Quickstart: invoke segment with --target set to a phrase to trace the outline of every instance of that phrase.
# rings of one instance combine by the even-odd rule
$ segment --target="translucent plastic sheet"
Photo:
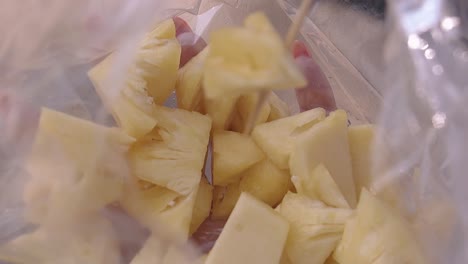
[[[467,113],[465,109],[467,80],[466,76],[468,53],[462,39],[468,27],[463,25],[466,12],[456,13],[455,5],[463,11],[464,2],[454,3],[436,0],[415,1],[391,0],[386,35],[381,20],[360,17],[334,1],[319,1],[302,28],[302,38],[309,46],[316,60],[331,83],[338,107],[347,111],[353,124],[378,122],[379,128],[375,153],[375,190],[410,218],[428,256],[436,263],[466,263],[466,231],[468,227],[465,181],[466,160],[465,153],[468,146],[465,141]],[[246,15],[254,11],[263,10],[271,19],[276,29],[284,35],[300,1],[234,0],[147,0],[117,1],[108,0],[64,1],[8,1],[2,2],[0,10],[0,31],[3,40],[0,45],[0,107],[13,104],[14,114],[0,120],[0,243],[34,230],[35,226],[24,222],[23,188],[29,177],[22,168],[23,158],[36,127],[38,107],[44,106],[105,125],[113,125],[114,121],[105,110],[86,74],[89,69],[109,53],[115,51],[117,63],[113,69],[108,85],[118,87],[142,36],[156,24],[167,18],[177,15],[188,21],[195,34],[207,39],[211,31],[225,26],[241,24]],[[147,230],[135,225],[130,218],[117,209],[109,206],[102,214],[118,230],[117,239],[125,249],[120,262],[127,264],[149,235]],[[173,263],[194,263],[200,254],[196,249],[161,229],[156,235],[155,244],[162,243],[165,251],[171,246],[177,252],[185,252],[186,258]],[[353,20],[374,35],[376,45],[369,46],[361,37],[350,30],[335,30]],[[97,232],[99,221],[88,226],[84,223],[75,223],[76,230],[56,229],[57,243],[66,243],[66,231]],[[294,91],[279,94],[295,113],[299,108]],[[56,259],[56,263],[82,263],[80,259],[73,259],[65,252]],[[385,63],[379,56],[385,50]],[[12,258],[22,254],[11,251]],[[382,92],[386,96],[381,108]],[[174,106],[174,98],[166,103]],[[220,230],[222,224],[217,224],[216,231]]]
[[[466,39],[466,8],[462,8],[465,1],[396,1],[390,1],[388,32],[385,49],[386,63],[386,88],[385,99],[379,119],[379,129],[375,154],[375,189],[404,212],[412,222],[426,253],[434,263],[467,263],[467,215],[466,138],[467,132],[466,89],[468,82],[466,75],[468,68],[468,49]]]

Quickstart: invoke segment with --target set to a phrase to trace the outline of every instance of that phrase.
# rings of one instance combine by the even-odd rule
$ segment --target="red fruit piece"
[[[296,89],[296,95],[300,108],[301,112],[309,110],[314,108],[321,107],[328,111],[336,110],[336,104],[332,88],[326,76],[311,55],[304,43],[300,41],[295,41],[292,51],[296,61],[306,78],[308,82],[307,86],[300,89]]]
[[[187,22],[179,17],[174,17],[173,20],[176,27],[176,34],[177,38],[181,45],[181,50],[180,67],[182,67],[195,56],[203,50],[207,45],[205,41],[199,36],[194,33],[190,27]]]
[[[173,19],[176,29],[176,36],[177,36],[183,33],[192,32],[192,30],[188,23],[186,21],[179,17],[174,17]]]

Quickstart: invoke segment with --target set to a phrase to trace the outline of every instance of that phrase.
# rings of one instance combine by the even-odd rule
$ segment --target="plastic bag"
[[[435,263],[465,263],[466,210],[463,181],[464,140],[466,112],[462,106],[465,100],[463,89],[467,84],[463,75],[468,54],[459,40],[465,27],[457,25],[463,20],[442,20],[448,16],[462,16],[466,13],[455,14],[448,3],[436,0],[414,1],[410,2],[395,0],[390,3],[388,30],[385,46],[386,56],[386,78],[380,78],[383,67],[378,55],[381,50],[362,42],[348,43],[360,38],[360,34],[346,35],[341,39],[336,29],[353,20],[376,34],[383,28],[373,27],[372,23],[383,24],[381,20],[364,22],[353,15],[340,16],[349,10],[334,1],[319,1],[302,28],[303,37],[332,86],[338,106],[348,111],[352,124],[379,121],[377,140],[375,170],[375,190],[413,220],[414,227],[428,255],[434,257]],[[23,120],[31,120],[18,126],[15,120],[1,119],[2,137],[0,148],[0,244],[36,228],[23,220],[22,190],[28,177],[22,169],[23,156],[28,147],[28,133],[21,137],[21,131],[34,133],[34,114],[38,106],[45,106],[102,124],[113,124],[113,120],[104,109],[86,74],[90,67],[105,55],[117,49],[118,62],[113,69],[111,84],[118,85],[140,39],[152,26],[168,17],[179,15],[190,23],[196,35],[207,39],[212,30],[234,24],[239,25],[248,13],[259,10],[274,18],[274,26],[281,34],[285,34],[299,1],[227,0],[223,1],[209,0],[163,0],[113,1],[109,0],[67,1],[4,1],[0,15],[5,22],[0,24],[0,31],[5,40],[0,45],[0,89],[12,91],[19,97],[6,102],[24,106],[15,109],[33,108],[15,113]],[[128,227],[135,226],[123,213],[111,208],[104,213],[118,230],[124,230],[118,238],[128,251],[121,261],[127,263],[148,236],[147,230]],[[156,237],[166,246],[173,245],[177,249],[186,253],[186,259],[177,263],[192,263],[200,255],[194,248],[162,230]],[[279,95],[289,104],[293,113],[300,110],[294,93],[286,92]],[[386,80],[384,107],[380,108],[382,88],[378,85]],[[83,229],[79,223],[76,228],[86,233],[96,231],[88,227]],[[8,131],[12,121],[15,125],[13,131]],[[66,254],[56,260],[62,264]],[[64,247],[72,245],[60,239]],[[18,14],[28,14],[18,20]],[[424,20],[426,24],[411,23]],[[445,26],[454,28],[443,30]]]
[[[466,20],[466,1],[396,1],[390,1],[388,32],[385,49],[387,72],[385,99],[379,119],[379,125],[375,155],[375,175],[374,188],[410,218],[428,257],[435,263],[467,263],[467,225],[466,158],[466,135],[467,131],[466,90],[468,83],[466,72],[468,68],[468,47],[466,43],[466,31],[468,20]]]
[[[102,124],[113,124],[113,120],[104,109],[86,73],[99,60],[114,50],[118,50],[119,67],[115,67],[113,76],[122,76],[134,55],[134,51],[144,34],[161,21],[180,13],[197,13],[201,2],[197,0],[177,1],[154,1],[150,0],[124,1],[91,0],[90,1],[3,1],[1,11],[2,23],[0,30],[3,36],[0,46],[1,68],[0,78],[1,108],[0,129],[2,137],[0,144],[0,172],[1,176],[0,199],[0,245],[17,238],[22,239],[21,243],[2,252],[2,258],[17,263],[128,263],[133,258],[150,234],[122,211],[109,207],[92,218],[62,226],[58,221],[44,220],[49,226],[38,230],[36,225],[25,220],[24,197],[23,193],[30,178],[23,166],[26,153],[30,150],[38,122],[39,107],[43,106]],[[178,263],[192,263],[200,255],[189,243],[162,229],[157,232],[153,231],[154,243],[160,243],[163,248],[179,255]],[[61,181],[71,181],[74,176],[64,172]],[[122,248],[122,254],[114,252],[120,246],[112,244],[115,239]],[[109,232],[112,225],[117,234]],[[102,256],[96,256],[94,252],[101,252]],[[122,80],[115,77],[115,84]],[[57,166],[62,166],[61,161],[57,160]],[[118,159],[109,161],[118,163]],[[127,173],[124,166],[122,173]]]

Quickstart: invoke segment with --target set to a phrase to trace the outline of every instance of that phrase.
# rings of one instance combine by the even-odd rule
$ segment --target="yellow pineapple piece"
[[[111,69],[114,59],[112,54],[88,72],[89,77],[93,83],[98,94],[106,107],[112,114],[118,125],[123,128],[126,133],[136,138],[143,136],[154,128],[158,121],[152,115],[154,101],[149,95],[146,90],[147,83],[142,77],[133,72],[129,72],[124,84],[120,87],[110,79],[112,74]]]
[[[290,222],[299,223],[305,223],[309,225],[319,225],[323,224],[334,225],[344,225],[347,220],[352,216],[354,210],[347,208],[339,208],[329,207],[322,202],[317,200],[313,200],[305,196],[296,193],[288,192],[283,199],[280,209],[281,214],[287,218]]]
[[[225,130],[229,128],[235,112],[235,107],[239,97],[237,96],[225,96],[220,98],[214,99],[205,98],[204,103],[204,108],[206,112],[212,120],[213,124],[213,130]]]
[[[349,205],[330,174],[323,164],[319,164],[312,172],[304,177],[293,176],[292,180],[298,193],[313,199],[321,201],[328,205],[328,206],[340,208],[349,208]]]
[[[288,105],[275,94],[277,93],[271,92],[268,98],[268,102],[270,106],[271,109],[270,114],[267,120],[268,122],[276,120],[290,116],[290,110]]]
[[[244,171],[264,158],[264,154],[257,146],[250,136],[230,131],[215,131],[213,134],[213,181],[214,185],[225,186],[231,183],[239,182],[240,177],[240,173]]]
[[[140,250],[129,264],[148,264],[152,263],[157,264],[203,264],[202,258],[198,254],[197,250],[189,243],[185,240],[170,235],[164,232],[159,232],[151,234],[151,235]]]
[[[280,212],[290,223],[290,230],[285,250],[291,263],[306,264],[304,263],[323,264],[330,255],[340,240],[344,227],[345,222],[351,217],[352,213],[351,209],[334,208],[328,207],[319,201],[313,200],[301,195],[292,193],[288,193],[284,198],[281,204]]]
[[[192,218],[194,208],[196,203],[199,186],[197,185],[193,192],[186,196],[181,197],[177,198],[173,204],[168,207],[157,216],[163,225],[163,227],[167,227],[174,234],[179,236],[184,239],[188,239],[189,235]]]
[[[289,159],[296,137],[306,131],[325,118],[325,110],[321,108],[317,108],[296,115],[270,122],[259,125],[255,127],[252,133],[252,137],[260,148],[262,149],[275,165],[282,169],[289,169]]]
[[[176,86],[177,103],[178,107],[186,110],[193,111],[203,112],[203,93],[201,88],[202,86],[203,69],[208,53],[208,48],[206,48],[193,58],[183,67],[179,70],[177,83]]]
[[[351,158],[349,150],[347,126],[347,114],[342,110],[338,110],[333,112],[324,120],[302,134],[296,139],[294,149],[291,154],[290,163],[291,174],[303,178],[308,177],[307,175],[312,172],[315,167],[322,163],[328,170],[349,204],[354,209],[356,205],[356,200],[355,187],[352,172]]]
[[[244,27],[224,28],[212,33],[210,39],[210,49],[204,70],[203,84],[206,98],[214,99],[232,95],[239,95],[262,90],[297,88],[305,86],[306,81],[298,67],[295,63],[289,51],[285,46],[281,38],[263,13],[255,13],[245,18]]]
[[[249,121],[249,117],[255,112],[259,98],[259,93],[250,93],[240,97],[237,103],[237,112],[239,116],[242,121],[242,133],[248,121]],[[271,107],[269,103],[264,103],[254,123],[256,125],[265,123],[268,119],[270,115],[271,111]]]
[[[349,127],[348,132],[349,146],[351,157],[353,173],[354,180],[356,188],[356,193],[358,197],[362,188],[370,189],[372,180],[371,165],[371,158],[372,144],[374,136],[374,125],[361,125],[359,126],[355,126]]]
[[[174,90],[177,78],[181,53],[181,47],[179,42],[176,37],[176,30],[173,20],[169,19],[161,23],[152,31],[146,35],[138,50],[135,62],[136,68],[140,70],[142,76],[147,83],[147,91],[156,103],[160,105],[164,103]]]
[[[356,216],[348,221],[346,224],[343,237],[334,254],[334,258],[339,264],[356,263],[412,263],[416,264],[421,263],[428,263],[422,256],[419,246],[416,241],[409,224],[399,213],[375,197],[363,188],[356,211]]]
[[[176,199],[180,197],[178,193],[156,185],[150,185],[146,187],[142,187],[132,182],[127,184],[121,199],[120,203],[123,209],[131,216],[150,229],[154,229],[158,224],[158,217],[160,213],[175,203]]]
[[[190,227],[190,234],[193,234],[199,227],[208,217],[210,213],[213,195],[213,187],[208,182],[205,177],[202,177],[198,191],[193,211],[192,216]]]
[[[100,210],[104,206],[116,200],[120,197],[125,177],[129,176],[129,171],[126,157],[128,150],[134,139],[115,128],[104,127],[87,121],[45,108],[43,108],[41,114],[38,128],[33,146],[26,163],[26,169],[32,177],[25,187],[24,199],[26,203],[26,213],[28,220],[34,223],[40,223],[51,217],[56,217],[60,219],[72,218],[78,215]]]
[[[236,204],[239,197],[241,193],[239,185],[239,182],[223,187],[219,186],[215,186],[213,192],[213,202],[211,215],[211,219],[216,220],[224,220],[228,219],[228,218]]]
[[[271,208],[248,194],[243,193],[240,197],[234,209],[223,230],[206,260],[206,264],[230,263],[263,264],[279,263],[284,245],[287,237],[289,226],[288,222]]]
[[[246,171],[242,173],[242,178],[240,182],[240,191],[249,193],[258,199],[271,206],[277,205],[288,191],[289,187],[290,175],[288,170],[281,170],[270,161],[267,159],[264,160],[254,165]]]
[[[139,138],[151,131],[157,123],[157,119],[153,115],[153,104],[162,104],[170,95],[174,88],[177,77],[181,48],[175,36],[175,26],[171,19],[164,22],[154,30],[147,35],[140,45],[136,53],[135,57],[132,61],[126,74],[123,78],[122,83],[115,81],[117,72],[112,66],[117,65],[118,54],[111,54],[87,73],[89,77],[107,109],[112,113],[117,123],[130,135],[136,138]]]
[[[21,235],[13,240],[0,246],[0,261],[4,261],[10,263],[48,263],[52,264],[69,263],[112,264],[120,262],[120,252],[118,240],[110,222],[100,215],[91,215],[74,219],[74,223],[64,222],[59,219],[53,219],[45,225],[41,226],[32,232]]]
[[[141,179],[174,191],[182,195],[187,195],[193,192],[198,185],[201,178],[201,172],[205,162],[205,156],[209,139],[211,126],[211,122],[209,118],[198,113],[185,111],[180,109],[172,109],[160,106],[155,106],[156,110],[155,115],[159,121],[158,126],[150,133],[138,141],[132,148],[130,152],[130,159],[134,175]]]
[[[179,235],[186,236],[189,234],[189,229],[196,228],[208,217],[211,207],[212,188],[204,178],[200,183],[200,185],[197,190],[187,196],[182,196],[175,192],[156,185],[150,185],[147,187],[140,187],[129,184],[121,201],[121,205],[127,213],[136,219],[151,230],[157,230],[162,226],[171,228],[170,230]]]

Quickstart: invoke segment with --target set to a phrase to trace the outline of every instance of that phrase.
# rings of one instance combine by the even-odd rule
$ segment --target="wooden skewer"
[[[285,41],[285,44],[288,49],[291,49],[293,43],[296,38],[297,34],[298,34],[304,21],[304,20],[312,6],[313,0],[303,0],[299,9],[296,14],[294,19],[288,30]]]
[[[300,7],[295,16],[293,21],[288,30],[285,40],[285,45],[288,50],[291,49],[293,43],[296,38],[297,34],[298,34],[306,16],[312,6],[313,0],[303,0]],[[259,92],[259,95],[254,112],[249,114],[247,122],[243,132],[245,134],[251,134],[261,110],[264,105],[267,101],[269,93],[269,90]]]

